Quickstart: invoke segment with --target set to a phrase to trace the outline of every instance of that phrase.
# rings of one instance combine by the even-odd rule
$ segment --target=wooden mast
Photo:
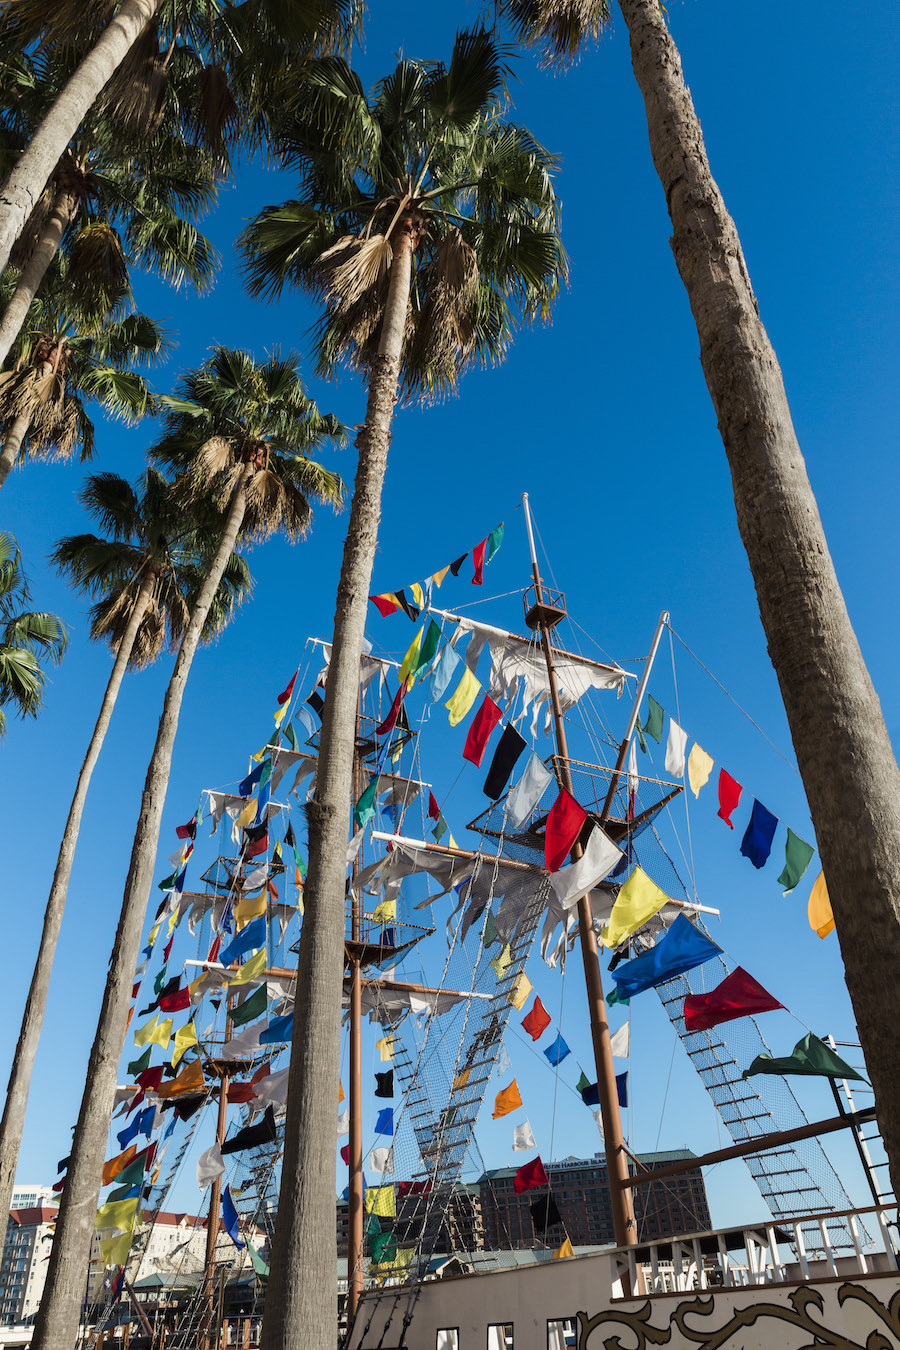
[[[360,941],[361,937],[361,905],[356,883],[360,862],[358,853],[353,861],[351,875],[351,941],[349,957],[350,1004],[348,1105],[350,1114],[348,1216],[348,1276],[347,1321],[349,1327],[356,1313],[364,1284],[364,1198],[362,1156],[362,1117],[361,1038],[362,1003]],[[359,745],[359,697],[358,693],[354,746],[353,776],[354,802],[359,800],[361,783]]]
[[[584,968],[605,1149],[615,1238],[617,1246],[637,1244],[637,1232],[631,1191],[628,1186],[629,1172],[615,1079],[615,1071],[597,948],[589,897],[582,896],[577,905],[580,940]],[[528,536],[536,601],[533,611],[540,634],[547,669],[557,748],[556,771],[559,785],[574,796],[564,722],[552,655],[550,613],[544,603],[543,589],[537,561],[527,492],[522,497]],[[583,851],[577,841],[570,856],[577,862]]]
[[[213,1331],[215,1300],[215,1254],[218,1236],[220,1206],[221,1202],[221,1174],[212,1182],[208,1220],[205,1259],[205,1289],[206,1301],[205,1326],[202,1337],[203,1350],[209,1350],[213,1342]],[[216,1134],[216,1141],[220,1148],[225,1140],[227,1128],[227,1101],[230,1078],[230,1066],[229,1061],[222,1060],[213,1062],[219,1077],[219,1095]],[[227,1002],[225,1037],[227,1043],[231,1033],[230,998]]]

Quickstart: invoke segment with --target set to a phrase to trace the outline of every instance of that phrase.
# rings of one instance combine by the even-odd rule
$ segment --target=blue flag
[[[263,770],[263,766],[267,761],[263,760],[241,781],[238,790],[239,795],[243,797],[248,797],[251,793],[253,788],[259,780]]]
[[[234,937],[229,945],[220,953],[219,960],[223,965],[228,966],[252,949],[257,949],[265,945],[266,939],[266,920],[264,915],[260,915],[249,923],[238,933]]]
[[[384,1108],[379,1111],[377,1118],[375,1129],[377,1135],[385,1135],[392,1136],[394,1131],[393,1122],[393,1108]]]
[[[656,986],[709,960],[721,951],[718,945],[690,923],[684,915],[680,914],[656,946],[618,967],[613,973],[619,1002],[628,999],[645,990]]]
[[[155,1106],[151,1106],[137,1113],[131,1122],[117,1136],[120,1148],[124,1150],[128,1143],[141,1134],[149,1138],[151,1133],[152,1123],[156,1110]]]
[[[570,1052],[560,1033],[552,1044],[548,1047],[543,1052],[551,1065],[555,1066],[562,1062]]]
[[[284,1016],[274,1019],[259,1036],[260,1044],[272,1044],[286,1042],[292,1038],[292,1030],[293,1012]]]
[[[769,857],[773,839],[779,820],[763,806],[758,800],[754,800],[751,817],[743,838],[740,850],[743,856],[747,857],[757,869],[763,868]]]
[[[626,1109],[628,1105],[628,1099],[627,1084],[628,1072],[626,1069],[623,1073],[616,1075],[616,1085],[618,1101],[619,1105],[622,1109]]]
[[[230,1189],[227,1185],[222,1191],[222,1213],[223,1225],[236,1247],[240,1249],[244,1247],[244,1243],[239,1236],[238,1215],[231,1196]]]

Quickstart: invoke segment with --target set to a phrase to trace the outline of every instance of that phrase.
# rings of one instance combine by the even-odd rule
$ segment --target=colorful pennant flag
[[[685,997],[684,1008],[685,1027],[688,1032],[702,1031],[725,1022],[771,1010],[783,1009],[783,1005],[741,967],[738,967],[707,994],[691,994]]]
[[[741,1077],[746,1078],[759,1074],[821,1076],[866,1082],[863,1077],[843,1060],[826,1044],[810,1032],[797,1043],[789,1057],[775,1058],[765,1053],[758,1055]]]
[[[719,809],[718,814],[730,828],[734,829],[731,816],[739,801],[742,791],[742,786],[723,769],[720,770],[718,790],[719,798]]]
[[[808,844],[798,836],[788,826],[785,850],[785,865],[777,880],[779,884],[785,887],[783,894],[787,895],[793,890],[802,878],[807,869],[815,851],[813,847]]]
[[[762,868],[768,859],[778,820],[763,804],[754,798],[751,816],[741,844],[741,854],[749,859],[757,869]]]
[[[492,1119],[498,1119],[518,1109],[523,1104],[515,1078],[510,1085],[499,1092],[496,1096],[492,1115]]]
[[[556,801],[547,816],[544,845],[546,868],[552,872],[557,871],[564,863],[579,835],[587,818],[587,814],[579,804],[564,788],[560,788]]]
[[[697,967],[721,953],[721,948],[692,924],[683,914],[679,915],[656,945],[617,967],[613,975],[620,998],[629,1000],[637,994]]]

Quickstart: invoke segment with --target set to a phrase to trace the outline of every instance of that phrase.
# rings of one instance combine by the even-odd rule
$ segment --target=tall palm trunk
[[[33,1350],[62,1350],[75,1345],[100,1185],[100,1161],[105,1155],[118,1067],[126,1035],[129,1004],[150,889],[178,719],[185,686],[204,623],[234,546],[245,514],[247,484],[254,468],[248,464],[234,491],[219,546],[188,623],[167,689],[155,744],[148,768],[126,884],[98,1025],[93,1044],[45,1285],[32,1342]]]
[[[79,776],[66,823],[50,893],[46,907],[40,943],[10,1075],[0,1129],[0,1249],[3,1243],[23,1131],[32,1068],[41,1032],[54,957],[63,916],[82,814],[90,782],[111,718],[118,694],[139,629],[151,599],[156,581],[155,573],[149,571],[142,581],[118,650],[89,746]]]
[[[340,1030],[344,943],[345,880],[359,668],[384,481],[409,298],[417,224],[402,218],[396,229],[388,295],[378,353],[370,380],[365,424],[357,439],[359,458],[337,595],[333,646],[328,675],[314,797],[308,808],[309,861],[298,963],[281,1188],[260,1350],[334,1350],[335,1334],[334,1130],[339,1088]]]
[[[77,206],[77,196],[70,185],[62,184],[56,192],[52,208],[30,257],[19,278],[16,288],[0,321],[0,367],[5,360],[24,323],[28,310],[59,247]]]
[[[31,424],[33,412],[29,409],[18,416],[7,431],[0,454],[0,489],[4,484],[15,463]]]
[[[124,0],[123,4],[92,50],[77,68],[40,125],[0,193],[0,274],[5,270],[11,250],[45,185],[90,108],[158,9],[160,0]]]
[[[674,230],[672,246],[699,333],[701,360],[730,466],[739,527],[749,561],[772,662],[776,671],[815,828],[861,1042],[873,1086],[894,1189],[900,1188],[900,1046],[891,1012],[900,980],[900,777],[880,708],[845,606],[793,426],[779,366],[759,316],[737,232],[712,178],[698,120],[658,0],[619,0],[630,35],[634,71],[645,102],[652,156],[664,189]]]

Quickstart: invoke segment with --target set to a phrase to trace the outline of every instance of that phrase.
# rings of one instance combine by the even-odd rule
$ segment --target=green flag
[[[155,977],[153,988],[154,994],[158,996],[161,992],[166,982],[167,969],[167,965],[164,965]]]
[[[648,717],[643,729],[647,736],[652,737],[659,745],[663,733],[664,715],[664,709],[652,696],[648,696],[649,700]]]
[[[783,894],[787,895],[793,890],[802,878],[814,854],[815,849],[797,836],[792,830],[788,827],[785,854],[785,866],[778,878],[778,884],[785,886]]]
[[[504,525],[502,522],[488,535],[485,557],[485,564],[490,563],[502,544],[504,536]]]
[[[488,910],[483,937],[483,944],[484,948],[488,948],[495,942],[500,940],[492,911]]]
[[[440,626],[432,619],[422,642],[414,668],[412,673],[416,675],[426,669],[435,655],[440,638]]]
[[[576,1091],[582,1093],[587,1088],[591,1086],[590,1081],[582,1069],[581,1071],[579,1079],[576,1085]]]
[[[270,1268],[248,1240],[246,1244],[247,1250],[250,1257],[252,1268],[261,1281],[265,1282],[268,1278],[270,1273]]]
[[[639,716],[637,716],[635,724],[635,734],[637,735],[641,751],[646,754],[647,752],[647,746],[641,721]]]
[[[626,1006],[630,1003],[630,999],[624,999],[619,996],[618,986],[615,986],[606,997],[606,1001],[609,1006],[619,1005]]]
[[[375,801],[378,779],[375,774],[360,797],[354,809],[353,820],[355,829],[363,828],[375,815]]]
[[[127,1189],[143,1182],[146,1158],[143,1152],[116,1176],[116,1180],[118,1189]],[[114,1192],[110,1192],[106,1198],[107,1202],[122,1198]]]
[[[389,1263],[394,1261],[397,1251],[396,1238],[392,1232],[388,1231],[373,1235],[370,1239],[370,1252],[372,1261],[376,1263]]]
[[[249,1021],[264,1014],[267,1006],[268,988],[264,982],[245,1000],[230,1011],[230,1017],[233,1026],[242,1026]]]
[[[299,750],[299,742],[293,727],[292,723],[289,722],[282,730],[282,734],[287,742],[290,748],[295,751]]]
[[[432,832],[434,839],[439,843],[447,832],[448,826],[443,813],[441,813],[435,826]]]
[[[177,870],[158,884],[158,888],[165,891],[171,889],[174,885],[177,875]]]
[[[141,1073],[149,1067],[152,1050],[152,1046],[148,1045],[143,1054],[137,1059],[131,1062],[127,1066],[127,1072],[128,1076],[136,1076]]]
[[[776,1059],[767,1054],[758,1055],[741,1077],[746,1078],[757,1074],[825,1076],[832,1078],[851,1079],[866,1082],[864,1078],[835,1053],[832,1049],[813,1034],[809,1032],[794,1048],[790,1056]]]

